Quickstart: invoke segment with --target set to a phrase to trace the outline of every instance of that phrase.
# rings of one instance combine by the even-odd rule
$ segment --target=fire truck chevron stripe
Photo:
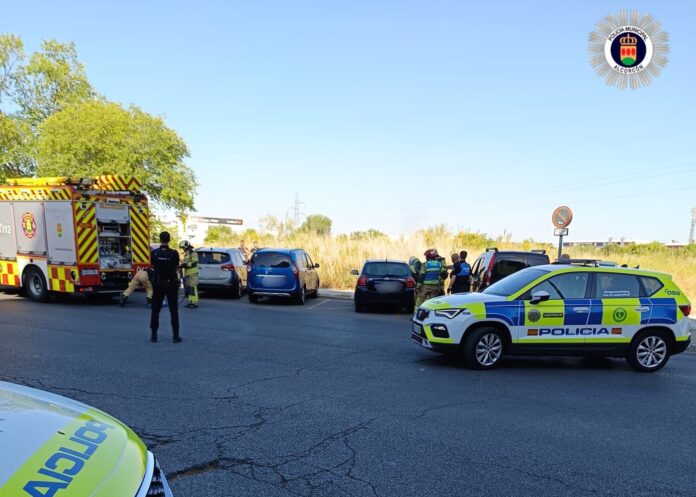
[[[150,262],[149,249],[149,242],[147,224],[147,210],[140,211],[143,207],[135,205],[130,208],[131,230],[131,238],[132,250],[135,264],[142,264]]]
[[[94,203],[75,202],[75,208],[76,234],[78,254],[78,262],[82,264],[92,264],[98,262],[98,247],[96,225],[95,221],[96,217],[96,211]]]

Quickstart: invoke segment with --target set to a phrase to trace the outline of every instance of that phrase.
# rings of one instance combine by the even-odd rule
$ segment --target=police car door
[[[525,304],[524,325],[519,328],[518,343],[522,345],[533,346],[556,346],[560,348],[571,348],[576,345],[585,343],[586,328],[591,310],[591,302],[588,294],[590,277],[589,273],[574,271],[555,275],[538,284],[524,295]],[[550,297],[547,301],[532,303],[532,295],[539,292],[547,292]]]
[[[590,320],[588,324],[594,328],[594,335],[588,338],[588,343],[629,343],[634,334],[640,327],[642,320],[650,317],[652,305],[648,303],[642,303],[640,298],[641,290],[639,279],[636,275],[617,272],[596,272],[595,277],[595,287]]]

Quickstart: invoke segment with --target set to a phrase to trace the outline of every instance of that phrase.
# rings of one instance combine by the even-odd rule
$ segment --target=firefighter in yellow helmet
[[[180,266],[184,272],[184,280],[185,294],[187,295],[189,303],[185,307],[194,309],[198,307],[198,259],[197,252],[194,252],[193,247],[187,240],[184,240],[179,243],[179,248],[184,251],[183,260]]]

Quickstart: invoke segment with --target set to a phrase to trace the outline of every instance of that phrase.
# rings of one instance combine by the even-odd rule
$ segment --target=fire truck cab
[[[26,296],[37,301],[46,301],[51,292],[85,294],[118,293],[125,289],[136,271],[150,267],[149,218],[147,198],[142,192],[140,182],[134,177],[100,176],[93,178],[76,178],[72,177],[13,179],[0,186],[0,286],[21,287]]]

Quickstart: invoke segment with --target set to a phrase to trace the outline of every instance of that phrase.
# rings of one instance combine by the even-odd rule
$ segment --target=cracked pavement
[[[500,369],[486,373],[468,370],[455,361],[434,355],[410,343],[408,316],[385,313],[354,314],[351,301],[309,301],[304,307],[203,297],[199,310],[181,309],[183,345],[171,344],[167,310],[163,310],[160,344],[150,344],[142,293],[134,296],[126,310],[112,302],[94,303],[69,298],[39,305],[12,295],[0,294],[0,379],[37,387],[84,402],[110,413],[134,429],[159,459],[177,496],[370,496],[631,496],[696,495],[696,425],[691,420],[696,409],[696,353],[676,355],[659,374],[635,374],[620,360],[544,359],[517,358],[507,360]]]

